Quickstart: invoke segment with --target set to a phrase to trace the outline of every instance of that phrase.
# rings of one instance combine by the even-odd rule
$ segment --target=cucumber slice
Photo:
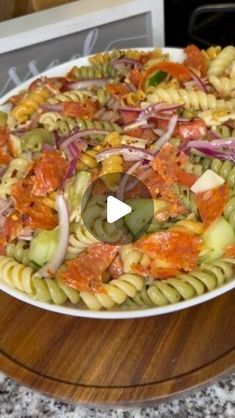
[[[44,230],[42,231],[41,231],[31,240],[30,245],[28,256],[29,260],[39,266],[42,266],[51,259],[54,255],[56,251],[58,238],[57,237],[57,230],[48,231]]]
[[[155,215],[163,210],[167,207],[167,203],[162,200],[142,198],[135,198],[131,199],[128,199],[125,203],[131,206],[132,210],[129,214],[124,217],[125,224],[132,234],[136,237],[142,233],[142,232],[147,230],[151,223]]]
[[[202,261],[211,261],[221,257],[224,253],[226,247],[235,243],[235,235],[233,230],[229,223],[222,217],[221,217],[207,229],[205,231],[201,236],[203,240],[205,247],[202,251]]]

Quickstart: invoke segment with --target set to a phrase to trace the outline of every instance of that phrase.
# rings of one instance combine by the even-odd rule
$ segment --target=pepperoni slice
[[[64,283],[71,287],[76,289],[80,291],[85,291],[94,293],[98,292],[99,293],[106,292],[102,280],[102,275],[108,268],[117,254],[119,247],[106,244],[99,243],[91,246],[87,251],[87,252],[80,255],[73,260],[67,262],[67,269],[61,272],[60,276]]]
[[[228,201],[229,189],[228,185],[226,183],[218,187],[204,192],[198,193],[195,196],[195,202],[203,222],[204,226],[207,228],[220,217],[223,213],[226,202]]]
[[[133,267],[133,272],[141,275],[145,277],[152,277],[155,279],[165,279],[178,276],[181,272],[179,269],[168,267],[157,267],[154,263],[150,263],[150,265],[146,267],[140,265],[134,266]]]
[[[139,250],[151,257],[154,261],[153,268],[172,268],[177,270],[190,271],[197,266],[198,256],[201,246],[201,239],[187,232],[173,231],[167,230],[169,231],[160,231],[141,238],[134,244],[134,248]]]
[[[23,227],[23,223],[20,215],[17,211],[13,211],[6,219],[0,237],[0,247],[4,248],[8,242],[9,242],[15,239],[22,231]]]
[[[56,227],[58,223],[57,216],[54,210],[45,205],[40,197],[37,197],[32,194],[33,182],[33,178],[25,178],[20,180],[12,187],[11,194],[13,200],[15,205],[15,209],[22,215],[21,217],[23,222],[25,226],[29,226],[33,228],[52,229]]]
[[[64,114],[67,116],[72,117],[88,118],[92,118],[97,111],[97,107],[95,103],[90,101],[89,101],[82,103],[68,102],[64,102],[63,105]]]
[[[207,69],[207,65],[206,58],[197,46],[193,45],[189,45],[184,49],[185,55],[186,53],[186,58],[184,62],[185,65],[192,68],[200,71],[201,75],[206,75]]]
[[[45,196],[50,193],[56,190],[62,183],[68,168],[68,163],[61,155],[59,151],[55,150],[46,150],[43,154],[39,160],[35,163],[34,170],[35,175],[33,187],[32,192],[35,196]]]
[[[124,95],[130,92],[130,91],[127,85],[125,84],[119,83],[115,83],[117,84],[108,84],[106,88],[109,93],[115,97],[119,97]]]
[[[123,263],[121,259],[120,255],[117,255],[112,263],[109,268],[108,271],[112,278],[117,278],[121,275],[123,274]]]
[[[230,257],[235,258],[235,244],[231,245],[229,245],[225,250],[224,254],[226,257]]]

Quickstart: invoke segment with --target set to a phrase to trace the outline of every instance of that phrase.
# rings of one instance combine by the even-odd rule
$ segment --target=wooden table
[[[41,310],[23,303],[0,292],[0,370],[24,384],[50,395],[83,404],[130,406],[150,405],[157,402],[178,396],[198,388],[233,370],[235,366],[235,289],[220,297],[203,304],[176,313],[149,318],[126,320],[100,320],[71,317]]]

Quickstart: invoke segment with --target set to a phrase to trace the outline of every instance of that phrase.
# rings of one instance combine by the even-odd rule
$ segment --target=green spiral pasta
[[[32,282],[34,290],[34,296],[33,294],[34,299],[38,300],[42,302],[53,303],[57,305],[64,304],[67,300],[73,304],[78,304],[80,300],[80,295],[78,291],[64,284],[61,280],[57,279],[49,279],[44,279],[35,275],[32,279]]]
[[[177,193],[180,199],[183,204],[188,210],[190,213],[194,213],[197,217],[198,214],[198,211],[195,200],[194,195],[190,189],[189,187],[182,185],[177,185]]]
[[[109,309],[116,305],[122,305],[128,297],[134,298],[137,293],[141,290],[144,285],[144,280],[141,276],[133,274],[123,274],[117,279],[112,280],[108,283],[104,285],[105,293],[91,293],[83,291],[80,292],[80,296],[83,301],[88,308],[92,310],[99,310],[103,308]]]
[[[162,306],[179,302],[183,300],[187,300],[193,297],[199,296],[220,286],[225,282],[231,279],[233,275],[233,269],[230,263],[221,259],[209,264],[202,264],[198,270],[195,270],[187,274],[182,274],[175,278],[171,278],[166,280],[155,280],[150,284],[146,284],[140,292],[138,292],[134,298],[129,298],[127,304],[130,306],[138,305],[139,306]]]
[[[232,129],[225,125],[220,125],[222,126],[216,126],[215,131],[216,132],[223,138],[235,137],[235,128]]]
[[[197,165],[196,163],[191,165],[189,164],[185,166],[185,170],[188,172],[195,172],[196,169],[198,173],[200,169],[201,166],[201,174],[208,169],[210,169],[225,179],[230,187],[234,189],[235,183],[235,169],[234,164],[230,161],[224,161],[217,159],[209,158],[196,155],[194,156],[192,153],[191,157],[192,161],[198,161]],[[192,168],[193,166],[195,170],[190,171],[191,166]]]
[[[168,104],[175,105],[179,104],[183,105],[186,109],[201,110],[213,110],[222,108],[235,109],[235,101],[234,99],[226,101],[222,99],[217,99],[215,95],[211,94],[204,93],[203,91],[196,91],[192,90],[169,88],[165,88],[159,87],[154,90],[154,93],[148,95],[147,100],[151,103],[157,103],[162,101]]]
[[[10,195],[12,186],[20,179],[23,178],[23,177],[27,170],[29,164],[29,160],[25,157],[20,157],[13,159],[9,164],[7,169],[2,177],[2,179],[0,185],[0,197],[5,198]]]
[[[17,241],[19,242],[14,243],[12,242],[7,244],[6,251],[7,256],[13,258],[20,263],[24,264],[26,266],[31,264],[28,258],[29,248],[27,241],[21,240]]]
[[[101,106],[105,106],[108,108],[114,109],[119,107],[120,105],[120,101],[116,98],[111,95],[111,94],[107,89],[103,88],[97,88],[93,93],[93,98],[96,99]]]
[[[49,98],[48,103],[52,104],[56,104],[62,102],[73,102],[80,103],[87,100],[87,99],[91,97],[91,95],[89,92],[85,91],[74,90],[70,90],[63,93],[58,94],[52,98]]]
[[[34,299],[44,302],[52,302],[56,304],[63,304],[67,300],[75,304],[79,302],[79,292],[65,285],[60,281],[56,279],[45,279],[38,277],[32,268],[19,263],[10,257],[4,256],[0,256],[0,279],[9,286],[26,294]]]
[[[76,66],[71,70],[70,75],[71,76],[76,79],[79,80],[91,79],[96,78],[105,78],[103,77],[115,78],[117,74],[117,73],[116,69],[109,65],[109,63],[97,63],[90,66],[86,66],[76,67]]]
[[[56,128],[62,136],[67,136],[76,129],[79,128],[80,130],[95,129],[99,129],[106,130],[111,132],[114,131],[121,132],[122,130],[120,126],[118,124],[107,121],[97,120],[85,119],[77,118],[63,117],[62,119],[58,120],[57,119]],[[93,133],[92,138],[102,139],[104,135],[94,134]]]

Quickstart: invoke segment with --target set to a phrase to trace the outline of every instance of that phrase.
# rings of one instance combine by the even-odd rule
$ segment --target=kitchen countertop
[[[167,418],[171,417],[178,418],[235,418],[235,373],[197,392],[190,396],[169,402],[160,404],[158,406],[150,408],[130,408],[132,409],[118,408],[107,409],[83,407],[73,404],[69,404],[43,395],[16,383],[12,380],[0,373],[0,418],[42,418],[46,417],[53,418],[135,418]]]

